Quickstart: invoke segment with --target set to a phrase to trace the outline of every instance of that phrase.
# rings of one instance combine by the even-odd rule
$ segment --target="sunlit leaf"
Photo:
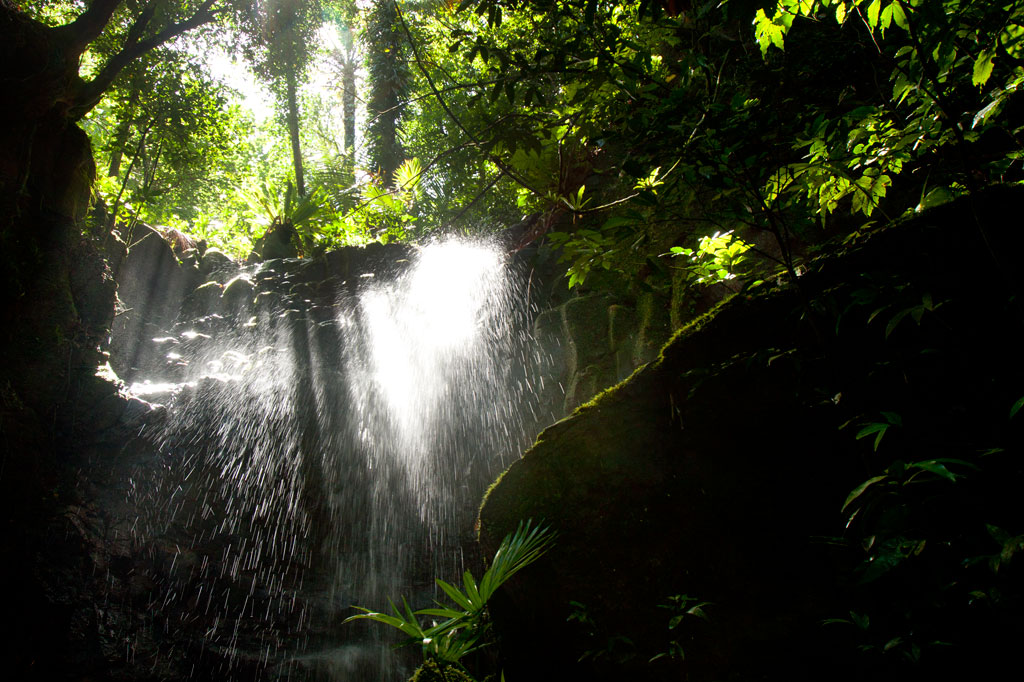
[[[842,512],[846,510],[849,505],[857,499],[871,486],[887,478],[886,474],[881,475],[870,478],[855,488],[847,497],[840,511]]]
[[[989,79],[992,73],[994,66],[993,62],[995,55],[993,50],[989,49],[982,49],[974,62],[972,78],[972,84],[979,87],[985,84]]]
[[[894,23],[900,28],[904,30],[909,30],[909,23],[902,3],[897,0],[894,0],[890,6],[892,7],[892,18]]]
[[[881,8],[881,0],[872,0],[872,1],[867,10],[867,22],[871,28],[877,28],[879,24],[879,19]]]
[[[843,24],[845,20],[847,13],[847,7],[845,2],[840,2],[837,6],[835,12],[835,18],[838,23]]]

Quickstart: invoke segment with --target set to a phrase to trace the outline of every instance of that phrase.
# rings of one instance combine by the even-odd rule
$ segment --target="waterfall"
[[[533,384],[539,355],[527,331],[532,316],[521,273],[494,244],[449,240],[409,250],[376,250],[357,265],[351,255],[318,262],[278,261],[219,273],[221,281],[195,289],[174,329],[155,339],[161,362],[136,376],[135,393],[168,405],[154,455],[132,482],[131,503],[141,512],[133,533],[150,560],[144,577],[152,607],[137,616],[147,624],[134,633],[127,649],[160,651],[149,664],[169,674],[185,659],[187,674],[196,679],[401,680],[412,662],[395,655],[385,629],[362,623],[339,627],[353,604],[382,609],[403,594],[418,608],[434,598],[434,577],[453,578],[480,559],[470,555],[476,510],[486,486],[523,450],[534,433],[537,405]]]

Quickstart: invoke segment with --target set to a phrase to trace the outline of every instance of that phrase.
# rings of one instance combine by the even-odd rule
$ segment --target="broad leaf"
[[[851,492],[846,499],[840,511],[844,512],[850,504],[860,497],[869,487],[887,478],[886,474],[881,475],[870,478],[862,483]]]
[[[995,56],[993,50],[987,49],[983,49],[979,54],[974,63],[972,79],[972,84],[979,87],[984,85],[989,79],[992,73],[994,65],[993,61]]]

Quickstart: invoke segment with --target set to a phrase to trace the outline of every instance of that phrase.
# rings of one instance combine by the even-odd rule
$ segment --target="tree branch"
[[[71,58],[77,58],[84,53],[88,45],[100,35],[116,10],[123,0],[94,0],[85,11],[72,22],[55,29],[58,39],[65,44]]]
[[[215,20],[220,12],[211,9],[217,0],[206,0],[192,16],[180,22],[168,26],[145,40],[140,39],[145,27],[139,25],[141,21],[147,23],[152,15],[151,4],[146,7],[132,28],[122,49],[109,60],[94,79],[85,83],[75,95],[70,111],[73,120],[79,120],[100,101],[103,95],[123,69],[131,62],[173,38]],[[108,2],[112,0],[97,0],[101,2]]]
[[[423,75],[430,89],[449,118],[474,142],[479,144],[479,139],[471,133],[451,110],[433,81],[423,64],[415,41],[401,11],[396,1],[394,3],[396,12],[413,52],[414,60],[418,68]],[[488,153],[487,158],[500,170],[518,184],[537,195],[543,194],[529,184],[516,173],[496,155]]]

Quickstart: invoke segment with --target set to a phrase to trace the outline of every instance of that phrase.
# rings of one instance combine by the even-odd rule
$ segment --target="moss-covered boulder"
[[[1008,657],[1022,631],[1023,578],[997,559],[1013,553],[1024,526],[1019,490],[1024,481],[1024,416],[1009,417],[1024,392],[1020,277],[1006,262],[1024,246],[1020,233],[1002,219],[1024,200],[1024,190],[1000,188],[890,227],[811,265],[795,287],[762,287],[739,294],[674,337],[657,360],[542,433],[536,444],[493,485],[481,508],[480,533],[485,556],[524,518],[545,519],[559,534],[556,547],[541,561],[513,579],[494,602],[493,615],[510,679],[551,680],[887,679],[977,673]]]
[[[418,668],[414,671],[413,675],[409,678],[409,682],[474,682],[473,678],[466,673],[460,668],[456,666],[431,660],[427,660]]]

